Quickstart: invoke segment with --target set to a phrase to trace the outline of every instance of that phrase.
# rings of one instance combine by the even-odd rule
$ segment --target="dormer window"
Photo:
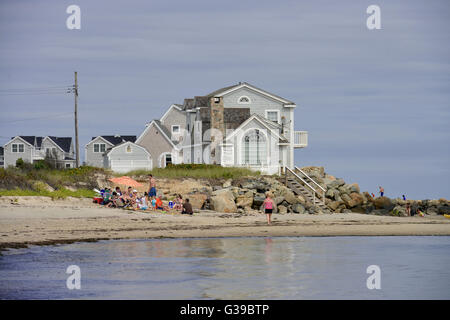
[[[239,104],[250,104],[250,102],[251,102],[249,97],[245,96],[243,96],[239,98],[238,101]]]

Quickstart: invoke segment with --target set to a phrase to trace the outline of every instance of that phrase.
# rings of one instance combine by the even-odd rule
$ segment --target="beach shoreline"
[[[17,197],[17,202],[1,196],[0,207],[0,251],[12,248],[23,248],[33,245],[48,245],[67,244],[77,242],[92,242],[103,240],[177,238],[249,237],[261,237],[346,236],[450,236],[450,220],[442,216],[406,217],[383,216],[353,213],[343,213],[314,215],[310,214],[273,214],[273,225],[267,226],[264,214],[260,213],[250,214],[224,213],[209,211],[200,211],[191,216],[178,214],[145,212],[106,208],[93,204],[90,199],[77,199],[53,200],[40,197]]]

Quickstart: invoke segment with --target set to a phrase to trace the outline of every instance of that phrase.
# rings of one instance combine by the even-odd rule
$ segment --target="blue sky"
[[[9,137],[17,135],[48,135],[73,136],[73,94],[13,94],[15,89],[42,88],[73,85],[73,71],[78,71],[80,91],[79,118],[81,151],[90,138],[102,134],[140,134],[147,122],[162,115],[171,103],[182,103],[184,98],[205,94],[218,88],[244,81],[296,102],[296,130],[309,130],[309,147],[296,151],[296,165],[324,165],[327,172],[351,182],[358,182],[362,189],[375,193],[379,185],[383,185],[388,196],[395,197],[404,193],[411,198],[450,198],[449,140],[450,100],[450,1],[244,1],[6,1],[0,3],[0,144],[7,142]],[[81,7],[81,30],[67,30],[66,25],[66,9],[71,3]],[[366,26],[366,9],[371,3],[381,7],[381,30],[368,30]]]

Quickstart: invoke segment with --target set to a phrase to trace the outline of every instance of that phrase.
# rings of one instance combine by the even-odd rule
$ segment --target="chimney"
[[[224,112],[223,97],[211,97],[209,103],[210,101],[211,132],[211,142],[216,142],[216,146],[222,142],[225,134],[224,116]],[[214,163],[220,161],[216,158],[216,154],[215,150],[211,150],[211,162]],[[219,134],[220,131],[220,136]]]

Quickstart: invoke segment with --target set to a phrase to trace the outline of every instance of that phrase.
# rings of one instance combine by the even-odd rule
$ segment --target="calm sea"
[[[450,299],[450,237],[288,237],[266,238],[219,238],[107,241],[56,246],[47,246],[7,251],[0,258],[0,298],[5,299],[231,299]],[[66,281],[69,276],[65,271],[70,264],[79,266],[81,273],[81,290],[67,290]],[[367,269],[371,264],[379,267],[381,288],[369,290],[366,283],[369,276]]]

